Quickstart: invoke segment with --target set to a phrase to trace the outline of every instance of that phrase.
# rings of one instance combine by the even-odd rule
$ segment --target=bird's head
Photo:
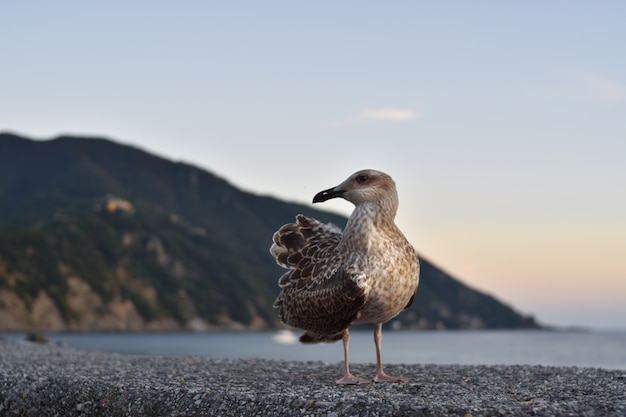
[[[390,176],[382,172],[370,169],[367,169],[356,172],[343,182],[335,187],[322,191],[315,195],[313,199],[313,203],[322,202],[339,197],[351,202],[356,206],[366,203],[372,203],[380,201],[388,201],[393,204],[397,204],[397,195],[395,183]]]

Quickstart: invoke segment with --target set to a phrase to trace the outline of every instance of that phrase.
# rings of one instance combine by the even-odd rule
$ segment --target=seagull
[[[377,382],[408,382],[408,378],[389,376],[383,371],[382,356],[382,325],[410,306],[419,283],[419,262],[415,250],[395,224],[394,220],[398,207],[398,198],[395,183],[389,175],[372,169],[357,171],[339,185],[314,195],[313,203],[323,202],[333,198],[342,198],[354,204],[354,209],[343,231],[338,227],[300,214],[296,216],[296,223],[285,224],[274,235],[270,251],[278,264],[288,270],[279,279],[280,292],[274,304],[282,323],[305,331],[298,340],[306,344],[343,340],[344,356],[344,376],[335,382],[341,385]],[[348,357],[351,325],[375,323],[374,336],[377,366],[373,380],[353,376],[350,371]]]

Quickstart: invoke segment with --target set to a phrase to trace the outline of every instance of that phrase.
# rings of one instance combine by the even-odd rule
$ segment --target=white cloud
[[[421,117],[421,113],[413,109],[391,108],[379,108],[375,109],[366,109],[341,119],[335,120],[329,124],[333,127],[342,127],[374,122],[403,122],[415,120]]]
[[[626,97],[626,88],[623,83],[602,75],[592,73],[583,70],[571,68],[565,68],[560,71],[571,79],[575,81],[585,89],[587,93],[594,99],[604,102],[613,103],[621,102]]]
[[[413,120],[419,117],[418,113],[416,111],[409,109],[405,109],[383,108],[379,109],[365,110],[359,113],[357,118],[362,120],[381,121],[406,121]]]

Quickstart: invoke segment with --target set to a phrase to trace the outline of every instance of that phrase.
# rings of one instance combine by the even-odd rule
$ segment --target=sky
[[[43,140],[62,134],[102,136],[209,170],[248,191],[308,204],[316,192],[338,184],[357,169],[372,168],[388,172],[397,183],[401,203],[396,222],[420,254],[468,285],[492,295],[548,325],[626,328],[626,24],[626,2],[620,1],[341,1],[298,2],[288,1],[57,1],[53,2],[0,0],[0,129]],[[349,215],[351,204],[334,200],[317,207]]]

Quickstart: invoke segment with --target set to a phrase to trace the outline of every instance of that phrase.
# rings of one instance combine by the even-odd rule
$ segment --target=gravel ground
[[[336,386],[333,381],[341,375],[341,364],[260,360],[224,360],[199,357],[169,357],[135,356],[81,351],[54,345],[0,340],[0,415],[5,416],[221,416],[464,416],[626,416],[626,371],[567,367],[516,366],[404,365],[387,365],[386,372],[414,378],[412,382],[401,384],[378,384],[355,386]],[[351,368],[356,376],[371,376],[375,370],[373,364],[356,364]]]

